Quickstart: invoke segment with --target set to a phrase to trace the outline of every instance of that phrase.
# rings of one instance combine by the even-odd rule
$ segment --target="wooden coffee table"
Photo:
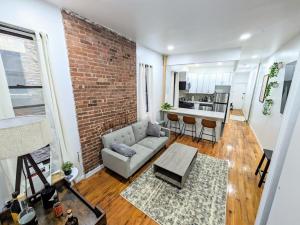
[[[197,155],[197,148],[191,147],[183,144],[177,143],[173,143],[154,163],[154,174],[158,177],[166,181],[175,185],[180,188],[182,188],[189,174],[196,159]]]

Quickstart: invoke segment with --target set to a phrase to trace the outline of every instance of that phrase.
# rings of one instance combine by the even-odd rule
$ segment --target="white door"
[[[233,108],[236,109],[241,109],[243,108],[246,92],[247,84],[245,83],[234,83],[231,90],[231,103],[233,104]]]

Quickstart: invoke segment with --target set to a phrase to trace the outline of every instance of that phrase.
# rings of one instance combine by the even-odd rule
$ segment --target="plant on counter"
[[[161,110],[166,110],[167,111],[171,109],[172,107],[173,106],[168,103],[163,103],[161,106]]]
[[[62,166],[62,169],[64,173],[66,176],[70,175],[72,171],[73,163],[69,161],[65,162],[64,162]]]
[[[263,107],[263,115],[271,115],[271,108],[274,103],[273,99],[269,98],[270,97],[272,88],[277,88],[279,87],[279,83],[275,80],[276,81],[270,81],[270,79],[278,78],[277,77],[278,75],[280,70],[283,66],[283,63],[281,62],[274,62],[272,66],[270,68],[268,76],[269,80],[265,90],[265,95],[264,97],[265,99]]]

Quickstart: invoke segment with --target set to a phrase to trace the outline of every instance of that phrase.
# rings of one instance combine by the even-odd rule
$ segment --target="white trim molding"
[[[92,170],[85,174],[84,179],[85,177],[85,179],[90,177],[96,173],[100,171],[104,168],[104,165],[102,164],[98,166]]]

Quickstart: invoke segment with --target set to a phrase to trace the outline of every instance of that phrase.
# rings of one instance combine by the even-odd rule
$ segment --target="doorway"
[[[231,94],[232,97],[231,102],[233,106],[233,109],[242,110],[243,106],[244,106],[244,102],[246,93],[247,83],[235,83],[237,84],[233,84]]]

